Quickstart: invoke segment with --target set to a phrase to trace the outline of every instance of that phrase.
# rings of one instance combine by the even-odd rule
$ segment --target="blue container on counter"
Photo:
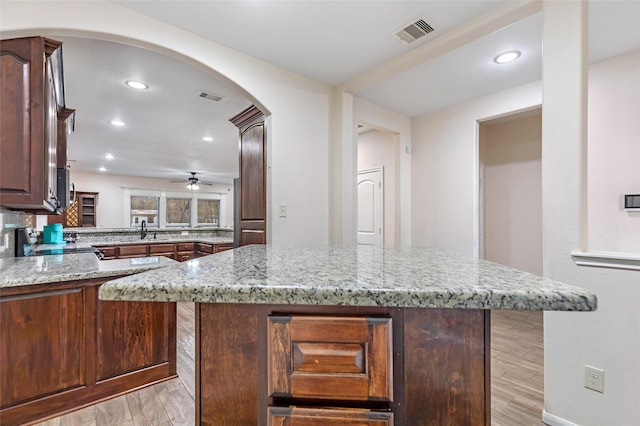
[[[65,244],[63,237],[63,228],[61,224],[53,224],[44,226],[43,231],[43,244]]]

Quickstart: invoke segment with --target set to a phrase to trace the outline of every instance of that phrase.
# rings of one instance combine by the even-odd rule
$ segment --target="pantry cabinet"
[[[66,163],[66,158],[58,158],[58,154],[65,155],[67,150],[58,150],[59,113],[66,115],[63,83],[62,54],[61,42],[42,37],[23,38],[3,40],[0,44],[0,56],[2,75],[0,86],[2,105],[2,112],[0,116],[0,135],[3,153],[0,157],[0,205],[9,209],[45,214],[61,213],[63,207],[58,199],[57,184],[57,165]]]
[[[237,217],[235,226],[239,235],[239,245],[258,244],[266,244],[266,128],[264,115],[256,106],[252,106],[229,120],[240,130],[239,201]]]

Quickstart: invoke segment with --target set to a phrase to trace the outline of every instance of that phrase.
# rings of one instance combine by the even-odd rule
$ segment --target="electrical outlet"
[[[585,365],[585,379],[584,386],[589,389],[599,392],[604,393],[604,370],[596,368],[591,366]]]

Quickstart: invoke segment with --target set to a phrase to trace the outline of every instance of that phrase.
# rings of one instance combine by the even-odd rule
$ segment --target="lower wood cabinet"
[[[196,378],[196,425],[317,426],[339,425],[378,426],[392,425],[423,426],[462,425],[477,426],[490,424],[490,383],[489,364],[490,320],[489,311],[478,310],[248,304],[216,304],[196,303],[196,310]]]
[[[213,245],[214,253],[218,253],[224,251],[230,250],[234,248],[233,243],[219,243]]]
[[[394,426],[393,413],[367,410],[334,409],[326,408],[275,407],[270,407],[268,413],[268,426]]]
[[[340,400],[351,401],[389,401],[393,400],[392,337],[392,322],[391,318],[318,316],[298,316],[269,316],[267,341],[268,361],[268,396],[275,397]]]
[[[195,243],[191,242],[189,243],[177,243],[175,246],[175,252],[174,259],[180,262],[187,261],[192,259],[196,256],[195,249]]]
[[[85,334],[84,315],[85,289],[75,288],[49,292],[39,292],[27,295],[0,298],[0,389],[0,407],[3,409],[53,394],[86,385],[84,357],[85,353],[84,338]],[[4,414],[0,416],[5,424],[6,418]]]
[[[188,242],[184,243],[159,243],[137,244],[127,244],[104,246],[95,246],[102,255],[103,260],[132,258],[152,256],[161,256],[168,257],[180,262],[191,260],[196,257],[204,256],[227,250],[233,249],[233,243],[203,243]]]
[[[0,289],[0,417],[2,425],[24,425],[64,413],[85,405],[176,376],[176,303],[134,302],[110,302],[97,300],[99,285],[112,278],[77,281]]]

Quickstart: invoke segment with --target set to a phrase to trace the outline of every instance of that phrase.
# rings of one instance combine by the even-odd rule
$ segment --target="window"
[[[183,198],[166,198],[166,207],[167,211],[166,218],[167,226],[190,226],[191,218],[191,200]]]
[[[219,226],[220,221],[219,217],[220,207],[220,201],[211,199],[197,199],[197,224],[202,225],[210,225]]]
[[[159,207],[159,197],[147,196],[131,196],[130,221],[132,227],[140,226],[142,220],[145,220],[148,227],[158,227]]]

